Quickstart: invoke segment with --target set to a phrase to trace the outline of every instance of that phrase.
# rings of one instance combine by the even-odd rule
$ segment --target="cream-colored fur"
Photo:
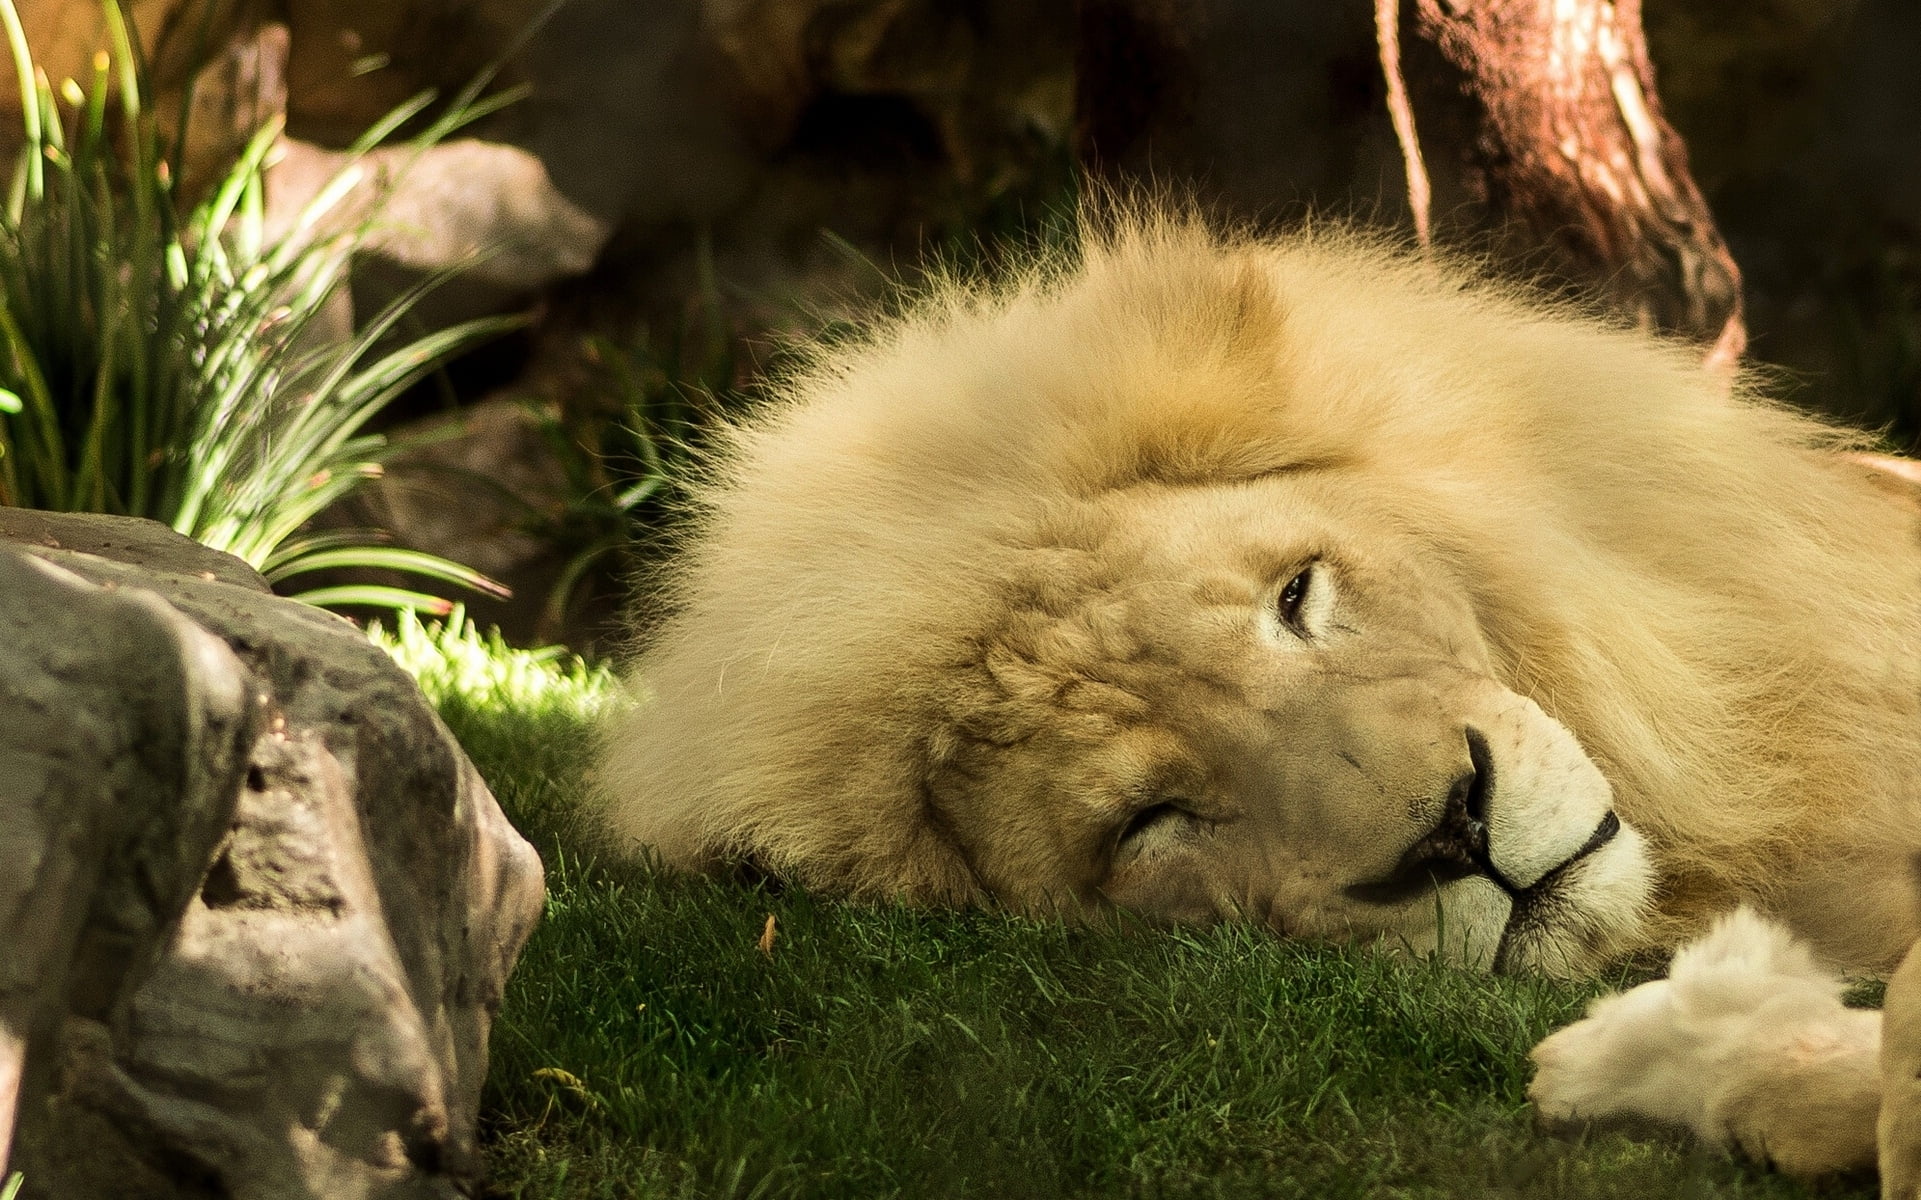
[[[1786,918],[1834,962],[1885,968],[1919,932],[1904,885],[1921,742],[1921,610],[1914,514],[1830,452],[1848,440],[1703,372],[1691,350],[1597,323],[1341,232],[1249,241],[1149,216],[1125,220],[1008,281],[939,287],[856,344],[835,346],[728,437],[700,491],[685,549],[638,608],[649,625],[633,672],[645,702],[608,730],[600,783],[608,826],[622,842],[694,868],[742,857],[818,888],[946,903],[987,899],[1078,912],[1115,903],[1172,918],[1248,915],[1287,933],[1437,947],[1470,961],[1577,973],[1638,942],[1673,940],[1740,899]],[[1495,781],[1478,826],[1461,816],[1471,780]],[[1467,870],[1469,834],[1485,839],[1484,871]]]
[[[1676,953],[1668,977],[1593,1002],[1585,1019],[1553,1034],[1531,1052],[1538,1071],[1528,1091],[1542,1121],[1554,1125],[1633,1117],[1686,1128],[1709,1143],[1736,1148],[1791,1173],[1806,1176],[1875,1166],[1876,1122],[1881,1100],[1882,1014],[1842,1006],[1843,984],[1784,928],[1742,908],[1720,920],[1708,935]]]
[[[1883,1200],[1916,1200],[1921,1197],[1921,942],[1917,944],[1888,982],[1884,1003],[1881,1069],[1883,1103],[1876,1123]]]

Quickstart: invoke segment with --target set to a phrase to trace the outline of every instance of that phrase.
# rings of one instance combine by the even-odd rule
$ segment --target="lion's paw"
[[[1667,978],[1593,1001],[1586,1018],[1547,1037],[1530,1053],[1538,1071],[1528,1093],[1543,1123],[1555,1125],[1637,1119],[1680,1126],[1717,1145],[1734,1145],[1793,1174],[1808,1175],[1873,1166],[1879,1099],[1880,1013],[1848,1009],[1840,1001],[1845,984],[1816,965],[1808,949],[1781,927],[1744,908],[1722,917],[1707,935],[1676,953]]]

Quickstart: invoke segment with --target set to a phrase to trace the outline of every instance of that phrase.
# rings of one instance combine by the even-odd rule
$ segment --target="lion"
[[[1548,1036],[1530,1052],[1537,1071],[1527,1091],[1541,1125],[1579,1131],[1600,1122],[1680,1128],[1711,1144],[1742,1152],[1799,1177],[1878,1170],[1885,1200],[1912,1200],[1921,1194],[1921,941],[1912,948],[1886,985],[1882,1011],[1849,1007],[1842,1000],[1849,983],[1818,964],[1807,946],[1784,927],[1744,906],[1718,920],[1706,935],[1676,952],[1667,977],[1593,1000],[1584,1018]]]
[[[1683,939],[1738,902],[1783,919],[1832,964],[1884,968],[1921,932],[1905,886],[1921,761],[1921,563],[1915,512],[1842,455],[1863,443],[1702,368],[1697,351],[1486,279],[1473,267],[1327,228],[1276,238],[1216,231],[1177,215],[1114,219],[998,282],[945,280],[855,340],[829,346],[723,437],[695,491],[685,542],[652,589],[632,677],[642,701],[608,728],[597,777],[602,817],[617,843],[692,870],[745,864],[815,890],[936,905],[988,903],[1076,918],[1125,909],[1164,921],[1256,920],[1287,936],[1380,945],[1485,968],[1580,976],[1627,952]]]
[[[1537,1070],[1528,1092],[1540,1121],[1551,1128],[1625,1119],[1683,1128],[1709,1143],[1735,1148],[1791,1174],[1804,1177],[1875,1168],[1882,1103],[1883,1014],[1843,1005],[1844,981],[1818,965],[1810,951],[1784,928],[1742,906],[1716,922],[1708,934],[1677,952],[1667,977],[1594,1001],[1585,1018],[1547,1037],[1530,1052]]]

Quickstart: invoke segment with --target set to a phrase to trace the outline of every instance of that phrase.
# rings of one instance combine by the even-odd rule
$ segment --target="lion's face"
[[[1614,815],[1609,784],[1570,733],[1531,701],[1495,681],[1467,579],[1363,481],[1334,468],[1202,487],[1140,485],[1043,518],[1032,540],[1030,576],[1010,583],[1001,624],[980,636],[981,655],[948,701],[952,732],[927,794],[987,891],[1022,904],[1079,908],[1109,904],[1171,920],[1252,917],[1287,935],[1380,942],[1479,965],[1577,975],[1635,941],[1655,877],[1641,836]]]

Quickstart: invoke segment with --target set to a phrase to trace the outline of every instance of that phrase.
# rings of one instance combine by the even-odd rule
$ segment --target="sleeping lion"
[[[1786,921],[1832,965],[1884,969],[1920,932],[1907,881],[1921,782],[1921,555],[1916,512],[1839,455],[1849,438],[1703,371],[1695,353],[1337,231],[1266,240],[1217,235],[1181,218],[1132,217],[998,285],[944,284],[855,344],[835,346],[727,437],[699,489],[687,543],[654,592],[635,675],[644,702],[609,730],[600,777],[606,820],[621,841],[689,869],[741,863],[838,894],[1088,915],[1116,906],[1168,920],[1253,919],[1286,936],[1378,943],[1497,969],[1579,975],[1624,952],[1681,939],[1739,901]]]

